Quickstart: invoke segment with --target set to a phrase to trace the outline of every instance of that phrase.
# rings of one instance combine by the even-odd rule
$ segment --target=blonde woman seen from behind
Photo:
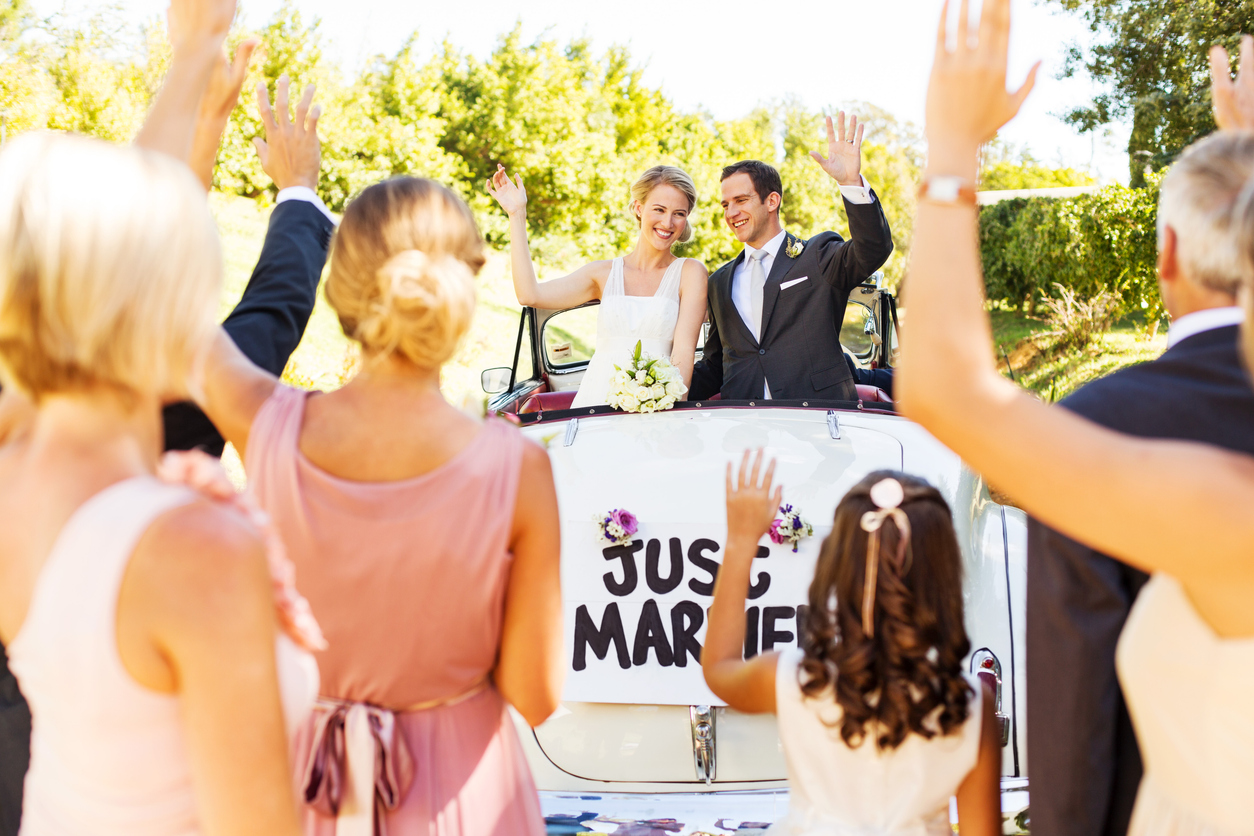
[[[976,32],[962,2],[952,45],[942,16],[927,102],[928,160],[907,288],[911,317],[903,336],[898,388],[903,409],[1041,521],[1075,539],[1152,574],[1133,607],[1119,641],[1115,662],[1146,767],[1128,832],[1135,834],[1219,834],[1251,832],[1243,791],[1254,784],[1254,753],[1242,741],[1254,740],[1254,607],[1254,514],[1254,458],[1197,443],[1146,440],[1121,435],[1031,397],[997,374],[982,296],[976,209],[958,185],[974,183],[980,146],[1015,115],[1030,91],[1034,74],[1013,94],[1006,90],[1010,0],[985,0]],[[1254,362],[1249,318],[1254,270],[1248,259],[1254,237],[1254,190],[1247,183],[1240,198],[1224,210],[1224,224],[1244,238],[1245,356]]]
[[[532,726],[541,723],[557,706],[562,681],[558,522],[555,491],[546,452],[501,419],[475,420],[447,403],[439,388],[440,367],[452,356],[475,311],[474,277],[484,262],[483,242],[467,206],[448,189],[428,179],[396,178],[369,187],[350,203],[334,239],[325,293],[347,336],[361,344],[364,362],[358,375],[340,390],[323,394],[291,389],[252,365],[223,337],[206,365],[204,409],[243,455],[251,489],[280,530],[330,647],[318,657],[323,676],[322,695],[313,720],[298,739],[295,779],[305,801],[305,833],[331,835],[348,820],[381,816],[388,832],[480,836],[544,832],[534,784],[506,707],[510,703]],[[375,759],[384,765],[375,781]]]
[[[867,475],[842,498],[816,565],[798,648],[742,659],[745,616],[752,562],[782,500],[782,487],[774,485],[775,463],[745,451],[738,473],[727,465],[727,546],[716,584],[701,661],[707,684],[729,707],[746,713],[775,713],[790,783],[789,814],[767,832],[781,836],[818,836],[835,833],[929,836],[950,835],[949,799],[956,794],[961,836],[993,836],[1002,832],[999,788],[1001,744],[992,692],[962,670],[971,647],[964,627],[961,555],[948,506],[937,490],[923,480],[886,470]]]
[[[512,181],[501,166],[486,187],[510,217],[512,279],[521,305],[558,311],[599,300],[596,348],[582,379],[573,406],[604,405],[616,365],[627,365],[637,341],[650,356],[669,358],[681,374],[685,388],[690,386],[698,337],[707,312],[706,295],[709,272],[695,259],[678,258],[671,252],[674,245],[692,239],[691,217],[698,196],[690,176],[677,167],[661,165],[648,169],[632,187],[630,210],[641,230],[635,247],[627,256],[592,262],[561,278],[538,282],[530,254],[526,221],[527,194],[520,176]]]
[[[298,833],[284,725],[306,718],[317,688],[313,661],[280,632],[261,534],[240,511],[155,478],[162,443],[161,402],[186,396],[186,375],[213,332],[221,279],[221,253],[202,189],[184,163],[151,150],[118,147],[81,137],[36,133],[9,141],[0,157],[0,375],[5,389],[23,393],[35,410],[0,448],[0,633],[32,712],[33,730],[21,832],[27,836],[224,836]],[[235,3],[176,3],[170,17],[178,26],[168,78],[140,140],[187,155],[195,109],[232,17]]]

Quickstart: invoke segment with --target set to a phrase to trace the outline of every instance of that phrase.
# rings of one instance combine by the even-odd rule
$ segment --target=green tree
[[[1050,167],[1043,164],[1025,149],[1018,149],[999,140],[995,140],[984,148],[981,158],[980,185],[981,190],[1012,190],[1087,186],[1096,185],[1097,180],[1089,173],[1068,167]]]
[[[1235,58],[1240,33],[1254,31],[1254,0],[1047,0],[1065,9],[1080,13],[1098,40],[1087,51],[1074,44],[1069,50],[1064,77],[1084,71],[1106,89],[1089,104],[1075,108],[1065,118],[1082,131],[1092,131],[1117,120],[1131,119],[1132,129],[1128,146],[1131,186],[1144,185],[1146,169],[1157,171],[1167,166],[1189,144],[1214,130],[1209,89],[1208,50],[1214,43],[1224,44]]]

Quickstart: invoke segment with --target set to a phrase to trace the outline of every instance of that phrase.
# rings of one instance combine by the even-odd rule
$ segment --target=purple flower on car
[[[773,520],[767,534],[775,544],[791,544],[793,553],[798,552],[798,545],[800,541],[812,535],[813,531],[811,525],[801,517],[800,513],[789,504],[782,506],[779,510],[780,516]]]
[[[616,509],[611,512],[610,516],[613,521],[619,524],[626,533],[630,535],[636,534],[639,530],[637,517],[630,512],[624,509]]]
[[[631,542],[633,537],[639,531],[639,521],[635,515],[624,509],[614,509],[606,514],[595,517],[603,537],[615,545],[625,545]]]

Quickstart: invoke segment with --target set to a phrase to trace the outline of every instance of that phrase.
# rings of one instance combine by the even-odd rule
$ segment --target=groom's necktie
[[[765,275],[762,262],[767,253],[763,250],[757,250],[750,253],[749,286],[753,325],[755,329],[755,336],[760,343],[762,336],[762,318]]]

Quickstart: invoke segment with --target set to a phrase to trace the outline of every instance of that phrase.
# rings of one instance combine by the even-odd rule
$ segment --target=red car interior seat
[[[555,392],[543,392],[530,395],[519,409],[519,413],[530,413],[570,409],[576,394],[576,390]]]

